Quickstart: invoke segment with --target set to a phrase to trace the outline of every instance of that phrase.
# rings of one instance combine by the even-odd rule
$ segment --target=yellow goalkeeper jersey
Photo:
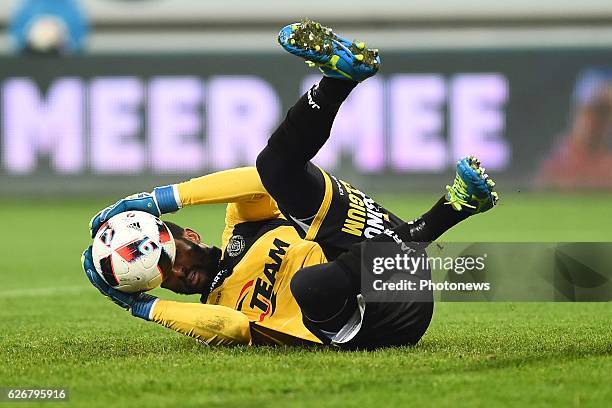
[[[319,244],[302,239],[295,228],[284,218],[275,202],[265,190],[254,167],[229,170],[194,179],[177,185],[183,206],[221,202],[228,202],[221,247],[223,254],[218,273],[214,278],[210,289],[201,298],[202,303],[225,306],[245,314],[251,323],[251,335],[255,343],[294,344],[304,342],[320,342],[303,324],[300,309],[290,291],[291,278],[301,267],[328,262]]]
[[[160,301],[154,306],[151,317],[155,322],[210,344],[298,344],[306,342],[321,343],[303,324],[301,311],[291,293],[290,284],[293,275],[302,267],[326,262],[346,250],[353,244],[400,224],[401,220],[354,186],[321,170],[325,188],[323,201],[313,220],[307,225],[299,220],[284,217],[276,203],[264,188],[255,167],[246,167],[219,172],[197,178],[178,184],[177,190],[182,206],[219,203],[228,203],[222,240],[223,255],[219,269],[209,289],[202,296],[200,305],[178,302]]]

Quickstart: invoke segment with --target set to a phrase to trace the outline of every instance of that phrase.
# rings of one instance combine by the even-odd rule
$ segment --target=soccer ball
[[[176,252],[175,242],[167,226],[158,218],[148,213],[139,211],[128,211],[114,216],[101,226],[94,239],[92,251],[92,256],[97,273],[112,287],[122,291],[130,293],[150,290],[157,287],[161,284],[163,276],[171,270]]]

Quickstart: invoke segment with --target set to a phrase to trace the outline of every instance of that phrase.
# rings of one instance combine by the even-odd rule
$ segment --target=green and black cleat
[[[456,211],[465,211],[471,214],[481,213],[487,211],[497,204],[499,198],[498,194],[494,191],[495,183],[485,172],[485,168],[480,166],[480,162],[475,156],[470,156],[458,161],[455,180],[452,186],[446,186],[447,192],[446,196],[447,204],[451,205]]]

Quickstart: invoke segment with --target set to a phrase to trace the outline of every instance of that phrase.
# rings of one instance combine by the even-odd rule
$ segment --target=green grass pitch
[[[209,348],[155,324],[137,320],[102,297],[86,280],[79,265],[80,253],[89,242],[86,229],[89,217],[109,200],[29,202],[8,200],[0,201],[3,234],[0,243],[0,387],[69,387],[70,401],[57,406],[181,406],[227,407],[232,406],[378,406],[546,406],[605,407],[612,402],[612,305],[608,303],[438,303],[432,325],[419,346],[366,352],[347,352],[282,348]],[[493,212],[469,220],[444,236],[445,241],[608,241],[612,238],[611,195],[558,195],[508,194]],[[200,230],[205,240],[217,243],[222,226],[223,206],[184,209],[172,219]],[[380,202],[407,219],[427,209],[435,194],[399,197],[379,197]],[[156,295],[196,302],[197,297],[179,297],[158,289]]]

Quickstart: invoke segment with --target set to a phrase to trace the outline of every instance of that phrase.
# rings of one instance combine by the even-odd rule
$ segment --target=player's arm
[[[180,201],[180,206],[223,203],[233,204],[231,210],[233,216],[246,221],[257,221],[276,217],[281,215],[276,203],[263,186],[256,168],[252,167],[242,167],[218,172],[192,179],[176,185],[177,194]]]
[[[153,305],[150,315],[150,320],[180,333],[194,338],[211,345],[229,345],[250,344],[251,340],[249,319],[242,313],[228,307],[216,305],[178,302],[159,300]]]
[[[221,203],[230,203],[228,211],[236,220],[255,221],[273,218],[281,215],[277,205],[262,185],[259,175],[255,167],[244,167],[214,173],[177,184],[159,187],[155,188],[152,193],[141,193],[129,196],[104,209],[95,215],[90,222],[90,231],[93,238],[101,225],[113,216],[126,211],[145,211],[158,217],[163,214],[175,212],[184,206]]]
[[[205,342],[210,345],[229,345],[250,344],[251,340],[250,327],[248,318],[240,312],[224,306],[166,301],[146,293],[125,293],[111,287],[105,282],[95,270],[90,247],[82,254],[82,262],[85,273],[90,282],[105,296],[121,307],[130,311],[132,315],[148,321],[152,321],[186,335]]]

